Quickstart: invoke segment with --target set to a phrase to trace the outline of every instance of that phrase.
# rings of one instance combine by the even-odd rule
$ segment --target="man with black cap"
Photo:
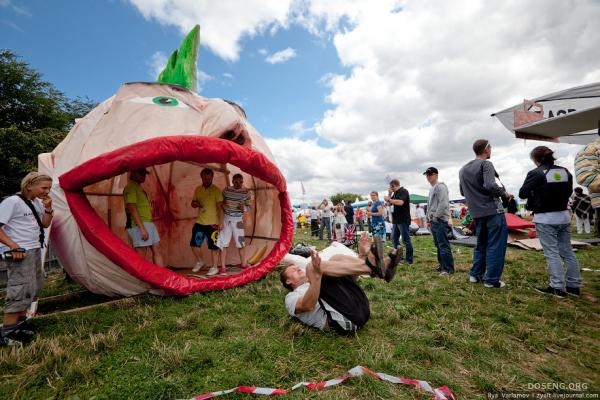
[[[139,169],[130,172],[129,181],[123,190],[123,194],[127,217],[126,229],[131,239],[134,249],[144,258],[149,258],[148,252],[151,252],[151,260],[158,265],[163,265],[163,262],[159,247],[160,238],[157,230],[152,220],[152,214],[149,199],[141,184],[146,180],[146,176],[150,173],[145,169]]]
[[[439,265],[438,270],[441,275],[448,275],[454,273],[454,261],[449,241],[447,236],[449,229],[448,221],[449,217],[449,198],[448,189],[444,182],[438,182],[438,170],[434,167],[430,167],[423,173],[431,186],[429,193],[427,207],[427,217],[433,240],[437,250],[437,257]]]
[[[600,237],[600,137],[597,140],[589,144],[584,148],[578,152],[575,158],[575,173],[577,182],[583,186],[587,187],[591,200],[592,206],[595,211],[595,231],[596,236]],[[598,135],[600,135],[600,120],[599,122]]]
[[[388,196],[383,196],[386,203],[393,206],[392,217],[392,239],[393,247],[399,251],[403,251],[399,240],[401,236],[406,250],[406,255],[405,260],[406,264],[413,264],[413,248],[410,236],[410,226],[411,222],[410,205],[410,196],[408,190],[400,185],[399,179],[392,179],[389,183]]]

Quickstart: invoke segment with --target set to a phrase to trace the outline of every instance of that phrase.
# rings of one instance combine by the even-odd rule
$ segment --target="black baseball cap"
[[[422,174],[429,176],[429,175],[438,174],[438,170],[434,167],[430,167]]]

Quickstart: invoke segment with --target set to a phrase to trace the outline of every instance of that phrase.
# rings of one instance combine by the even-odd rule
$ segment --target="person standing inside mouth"
[[[192,229],[192,236],[190,242],[191,247],[197,262],[193,269],[193,273],[199,271],[203,265],[200,249],[205,241],[211,254],[211,266],[208,271],[207,275],[212,276],[220,272],[217,266],[219,248],[217,245],[217,239],[220,226],[223,197],[221,190],[213,184],[214,172],[208,168],[204,168],[200,173],[202,184],[195,189],[191,205],[191,207],[198,209],[198,215],[195,223]]]
[[[164,265],[160,249],[160,237],[152,218],[152,214],[150,202],[147,194],[141,185],[145,181],[149,171],[145,169],[139,169],[130,172],[129,181],[123,191],[123,196],[127,214],[126,230],[136,251],[143,257],[150,260],[158,265]]]

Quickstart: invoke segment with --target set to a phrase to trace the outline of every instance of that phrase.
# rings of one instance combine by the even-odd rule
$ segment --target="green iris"
[[[178,100],[172,97],[163,96],[159,96],[152,99],[153,103],[163,106],[176,106],[179,104]]]

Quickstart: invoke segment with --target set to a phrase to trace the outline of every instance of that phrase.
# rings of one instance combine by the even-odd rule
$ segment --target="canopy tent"
[[[587,144],[598,138],[595,130],[599,128],[600,114],[600,82],[568,89],[537,98],[531,101],[527,100],[522,103],[492,114],[499,119],[506,128],[514,133],[516,138],[549,141],[576,144]]]
[[[238,106],[225,100],[204,98],[195,94],[195,64],[199,35],[197,26],[187,37],[179,50],[174,52],[159,79],[160,83],[125,83],[115,95],[103,102],[83,118],[77,121],[67,136],[52,152],[38,156],[39,170],[54,177],[52,192],[55,215],[50,234],[54,249],[60,262],[71,277],[93,292],[114,296],[127,296],[147,292],[165,295],[185,295],[196,291],[219,290],[244,284],[260,278],[272,270],[287,252],[291,242],[293,226],[285,179],[274,163],[272,154],[258,132],[250,125],[243,110]],[[201,279],[180,272],[191,268],[196,261],[189,246],[189,238],[198,211],[190,206],[195,187],[201,185],[200,170],[207,167],[214,170],[214,185],[222,189],[229,184],[231,174],[242,173],[245,186],[252,192],[252,207],[244,222],[248,255],[256,255],[257,265],[236,275]],[[122,195],[130,171],[145,168],[151,171],[143,185],[152,206],[152,217],[161,237],[160,245],[165,262],[171,270],[142,258],[127,242],[125,208]],[[240,264],[236,252],[227,252],[227,264]],[[203,253],[204,260],[208,260],[208,253]]]
[[[409,197],[409,202],[413,204],[418,204],[427,203],[428,198],[425,196],[420,195],[416,194],[410,194]],[[359,201],[361,202],[356,202],[352,204],[353,209],[354,208],[363,207],[367,206],[369,201]]]

